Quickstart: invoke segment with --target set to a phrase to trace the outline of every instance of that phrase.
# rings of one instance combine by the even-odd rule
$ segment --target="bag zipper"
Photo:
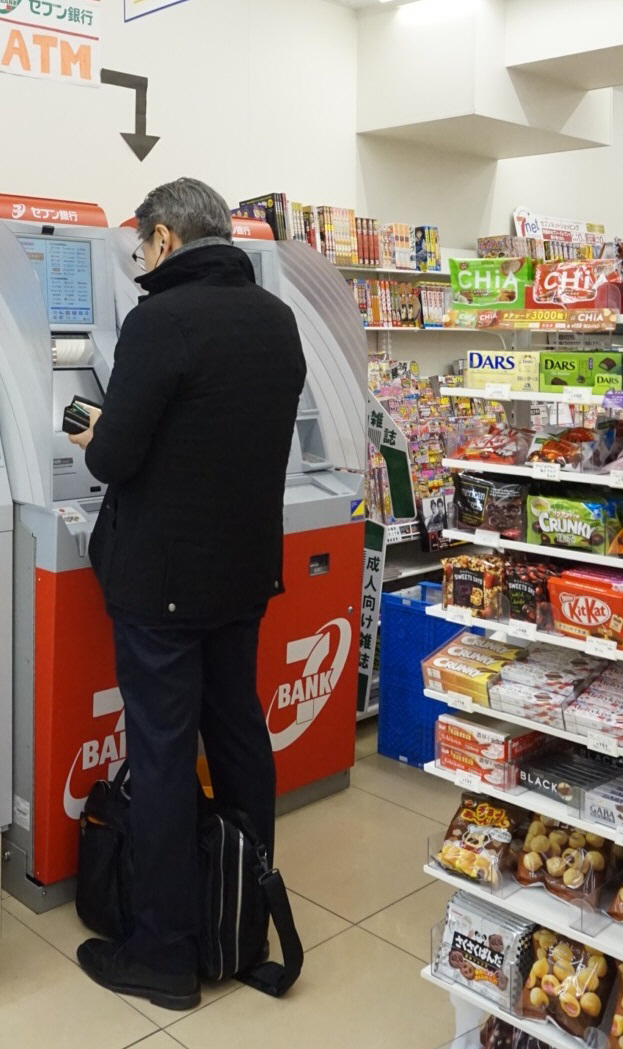
[[[221,937],[221,930],[223,917],[224,901],[224,857],[225,835],[225,828],[224,823],[220,816],[217,816],[221,829],[221,843],[220,866],[220,909],[217,939],[220,957],[220,963],[219,980],[223,978],[224,966],[224,958],[223,947]]]
[[[239,831],[239,845],[238,868],[238,888],[235,943],[236,947],[235,964],[234,973],[238,972],[239,964],[239,941],[241,916],[242,896],[243,868],[243,856],[244,840],[242,832]]]

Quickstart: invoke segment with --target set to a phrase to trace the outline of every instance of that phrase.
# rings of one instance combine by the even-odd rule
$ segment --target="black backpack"
[[[207,798],[199,786],[198,791],[198,830],[201,924],[199,950],[201,975],[211,982],[234,978],[278,998],[296,981],[302,968],[303,950],[294,923],[286,889],[279,871],[269,869],[265,849],[258,839],[246,816],[234,810],[226,810]],[[77,913],[87,927],[98,934],[117,940],[126,940],[132,933],[132,921],[130,904],[133,868],[129,823],[130,789],[126,780],[128,765],[125,761],[112,782],[100,780],[91,789],[80,820],[80,841],[76,899]],[[283,965],[263,960],[271,916],[278,934],[284,959]]]

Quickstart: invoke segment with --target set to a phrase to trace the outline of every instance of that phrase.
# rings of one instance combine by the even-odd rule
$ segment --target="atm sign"
[[[0,72],[46,79],[51,79],[89,86],[99,86],[99,30],[100,0],[84,0],[78,5],[50,0],[0,0]]]

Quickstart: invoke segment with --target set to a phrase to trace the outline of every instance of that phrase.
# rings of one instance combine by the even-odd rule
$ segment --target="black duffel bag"
[[[302,968],[303,951],[294,923],[286,889],[279,871],[268,868],[265,848],[258,840],[247,818],[241,813],[218,806],[198,788],[198,836],[200,880],[200,931],[199,954],[201,975],[212,982],[234,978],[278,998],[296,981]],[[88,928],[100,935],[117,940],[126,940],[132,933],[131,898],[133,867],[129,820],[131,798],[125,761],[112,782],[98,780],[89,793],[80,821],[80,842],[76,900],[77,913]],[[283,955],[283,965],[263,960],[270,917],[278,934]]]

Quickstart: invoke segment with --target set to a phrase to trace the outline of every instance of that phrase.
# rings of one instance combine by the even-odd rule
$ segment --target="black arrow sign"
[[[159,136],[146,135],[147,121],[147,100],[148,78],[105,69],[101,69],[101,83],[132,89],[136,92],[135,121],[135,133],[121,133],[123,138],[138,158],[141,163],[159,141]]]

